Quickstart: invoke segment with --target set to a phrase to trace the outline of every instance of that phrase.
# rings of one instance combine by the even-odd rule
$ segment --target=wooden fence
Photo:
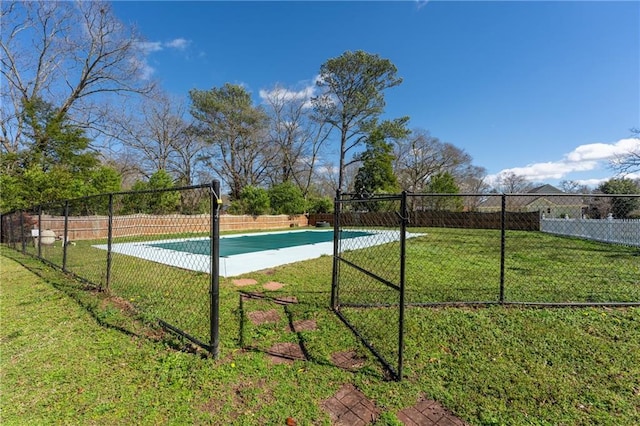
[[[209,232],[210,218],[209,214],[195,215],[161,215],[135,214],[134,215],[118,216],[113,217],[113,238],[136,236],[187,233],[204,233]],[[308,226],[308,218],[304,215],[291,216],[285,215],[265,215],[261,216],[241,215],[221,215],[220,220],[220,231],[258,230]],[[108,235],[108,216],[69,216],[68,221],[68,237],[70,241],[99,239],[106,239]],[[41,230],[51,229],[59,237],[64,235],[65,216],[56,216],[42,215]]]

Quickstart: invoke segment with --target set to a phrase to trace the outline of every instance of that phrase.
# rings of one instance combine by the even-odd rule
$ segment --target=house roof
[[[528,206],[537,202],[541,204],[561,206],[582,206],[584,203],[580,196],[570,195],[551,185],[547,184],[529,190],[526,194],[505,194],[509,197],[514,198],[517,205],[524,206]],[[480,206],[487,208],[501,207],[501,197],[497,196],[490,197]]]
[[[551,185],[547,184],[540,186],[527,191],[527,193],[546,194],[564,194],[564,192],[557,188]]]

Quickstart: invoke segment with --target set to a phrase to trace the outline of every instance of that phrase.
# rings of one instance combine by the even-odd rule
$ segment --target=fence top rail
[[[55,206],[60,208],[64,207],[66,203],[73,202],[83,201],[102,197],[120,195],[145,194],[166,192],[170,192],[209,188],[213,189],[213,183],[206,183],[203,184],[157,189],[138,190],[111,192],[107,193],[95,194],[69,199],[58,200],[36,205],[21,209],[17,209],[6,212],[0,212],[0,216],[6,216],[31,209],[48,208]]]
[[[611,218],[607,217],[599,219],[591,218],[546,218],[544,217],[540,219],[543,221],[566,222],[582,222],[605,223],[612,223],[610,222],[619,223],[636,223],[640,224],[640,219],[618,218]]]
[[[640,194],[605,194],[599,193],[595,194],[585,193],[497,193],[421,193],[407,192],[407,197],[481,197],[485,198],[494,197],[551,197],[555,198],[562,197],[585,198],[640,198]],[[340,193],[339,201],[363,201],[393,199],[398,199],[403,196],[401,193],[391,194],[369,194],[347,193]]]
[[[412,193],[408,192],[406,196],[413,197],[444,197],[442,196],[451,197],[500,197],[504,196],[509,197],[551,197],[555,198],[562,197],[587,198],[618,198],[623,197],[640,198],[640,194],[593,194],[575,193],[577,194],[569,193]]]

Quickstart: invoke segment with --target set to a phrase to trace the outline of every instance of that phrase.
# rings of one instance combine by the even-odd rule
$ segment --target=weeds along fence
[[[363,341],[397,379],[402,378],[405,324],[418,307],[490,305],[496,304],[540,306],[640,306],[640,224],[636,221],[624,221],[617,238],[601,238],[611,230],[611,216],[630,214],[640,208],[640,195],[609,196],[553,194],[404,194],[364,197],[354,194],[338,194],[332,221],[335,230],[334,259],[331,306],[338,315]],[[584,223],[588,216],[590,231],[573,232],[569,227],[549,229],[550,217],[566,223]],[[344,230],[362,230],[370,234],[363,238],[341,238]]]
[[[0,223],[2,243],[37,258],[74,276],[95,289],[109,293],[121,306],[185,338],[217,356],[219,348],[219,272],[220,184],[215,181],[210,184],[163,190],[103,194],[35,207],[2,215]],[[160,250],[158,246],[168,241],[187,240],[180,249]],[[194,256],[184,244],[197,244],[202,254]]]

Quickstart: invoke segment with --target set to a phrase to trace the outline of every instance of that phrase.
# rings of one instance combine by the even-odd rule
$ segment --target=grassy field
[[[407,309],[404,382],[387,381],[379,363],[328,309],[332,258],[326,257],[245,275],[259,282],[241,290],[264,291],[261,286],[271,280],[286,284],[275,296],[295,296],[300,303],[283,307],[264,300],[250,300],[241,305],[238,290],[230,280],[221,279],[221,358],[214,360],[181,351],[182,343],[147,324],[152,317],[175,315],[175,322],[188,321],[195,334],[206,335],[206,321],[199,320],[208,302],[207,276],[126,257],[114,257],[114,298],[92,291],[35,261],[3,247],[1,304],[2,308],[2,424],[49,423],[147,424],[190,423],[283,424],[289,415],[302,424],[329,424],[329,417],[320,407],[343,383],[353,383],[384,412],[380,424],[393,423],[397,411],[425,397],[436,399],[470,424],[640,424],[640,308],[580,308],[540,309],[508,307]],[[535,234],[537,239],[527,241],[517,233],[509,236],[514,248],[506,266],[509,296],[519,298],[540,297],[521,283],[528,281],[550,291],[559,286],[573,298],[601,298],[613,284],[617,297],[638,299],[639,262],[636,250]],[[416,252],[408,260],[418,272],[432,271],[410,282],[421,296],[429,288],[435,289],[425,300],[451,297],[484,282],[487,289],[468,297],[496,297],[494,233],[448,233],[428,229],[427,235],[408,247]],[[98,268],[106,253],[79,242],[70,256],[70,269],[101,278]],[[266,352],[277,342],[302,342],[309,359],[289,365],[272,365]],[[397,336],[393,328],[393,311],[370,308],[353,314],[363,315],[372,332],[380,331],[379,324],[387,324],[388,334],[382,333],[381,339]],[[373,259],[391,278],[394,261],[379,261],[394,250],[393,246],[346,254],[359,263]],[[362,360],[363,367],[353,373],[333,366],[331,358],[334,353],[354,350]],[[280,319],[273,324],[255,325],[245,319],[247,312],[276,310]],[[314,319],[318,330],[293,333],[286,331],[291,322]],[[472,273],[448,267],[442,258],[471,265]],[[10,259],[21,262],[40,276],[27,272]],[[589,292],[569,283],[586,282]],[[565,270],[567,261],[572,261],[572,273]]]

